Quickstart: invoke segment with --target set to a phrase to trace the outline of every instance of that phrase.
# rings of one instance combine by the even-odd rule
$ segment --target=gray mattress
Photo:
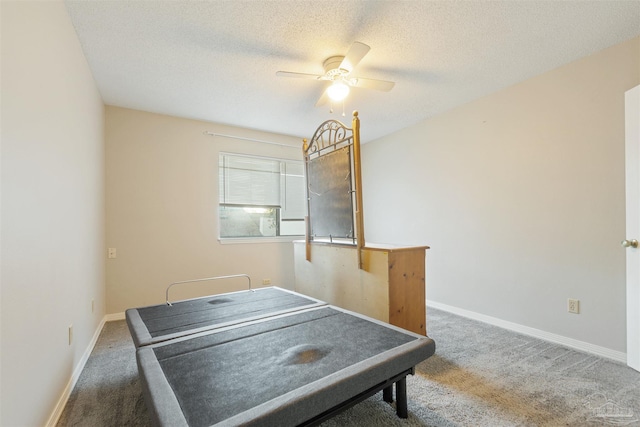
[[[163,304],[126,310],[126,319],[134,342],[137,347],[152,344],[183,336],[282,313],[327,304],[319,300],[277,287],[270,287],[222,294],[175,302],[170,306]]]
[[[163,426],[221,426],[244,425],[277,426],[298,425],[381,383],[413,367],[435,353],[435,343],[429,338],[332,306],[317,306],[293,312],[226,326],[138,349],[137,359],[148,409],[155,424]]]

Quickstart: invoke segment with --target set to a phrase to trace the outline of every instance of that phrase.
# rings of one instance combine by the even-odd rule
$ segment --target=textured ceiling
[[[366,142],[618,43],[640,35],[640,1],[321,1],[278,0],[154,1],[81,1],[65,2],[98,87],[106,104],[309,138],[321,121],[334,118],[350,123],[350,111],[358,109],[362,122],[362,138]],[[318,81],[277,77],[278,70],[323,74],[322,63],[329,56],[344,55],[355,40],[372,47],[351,75],[397,82],[390,93],[354,88],[344,105],[348,117],[341,119],[342,104],[330,115],[328,106],[314,107],[325,86]]]

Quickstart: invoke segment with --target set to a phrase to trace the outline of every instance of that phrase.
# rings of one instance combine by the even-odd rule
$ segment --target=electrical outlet
[[[570,298],[569,300],[568,298],[568,303],[567,308],[569,313],[578,314],[579,314],[579,300]]]
[[[71,345],[73,340],[73,326],[71,323],[68,328],[68,344]]]
[[[271,279],[267,278],[266,278],[264,279],[263,280],[263,285],[270,285],[271,283]]]

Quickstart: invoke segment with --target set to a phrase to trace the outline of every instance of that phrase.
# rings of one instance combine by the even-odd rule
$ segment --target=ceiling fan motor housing
[[[338,76],[345,76],[351,71],[344,69],[340,68],[340,66],[345,57],[343,56],[333,56],[326,59],[323,64],[324,71],[326,76],[333,79]]]

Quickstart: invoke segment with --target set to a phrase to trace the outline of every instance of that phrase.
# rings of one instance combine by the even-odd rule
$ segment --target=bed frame
[[[171,427],[184,426],[272,426],[276,427],[316,425],[382,390],[382,399],[387,402],[393,402],[393,387],[395,383],[396,412],[399,417],[407,418],[406,376],[414,373],[414,366],[429,357],[436,351],[433,340],[334,306],[324,305],[253,320],[141,347],[137,351],[137,360],[145,401],[154,425]]]

